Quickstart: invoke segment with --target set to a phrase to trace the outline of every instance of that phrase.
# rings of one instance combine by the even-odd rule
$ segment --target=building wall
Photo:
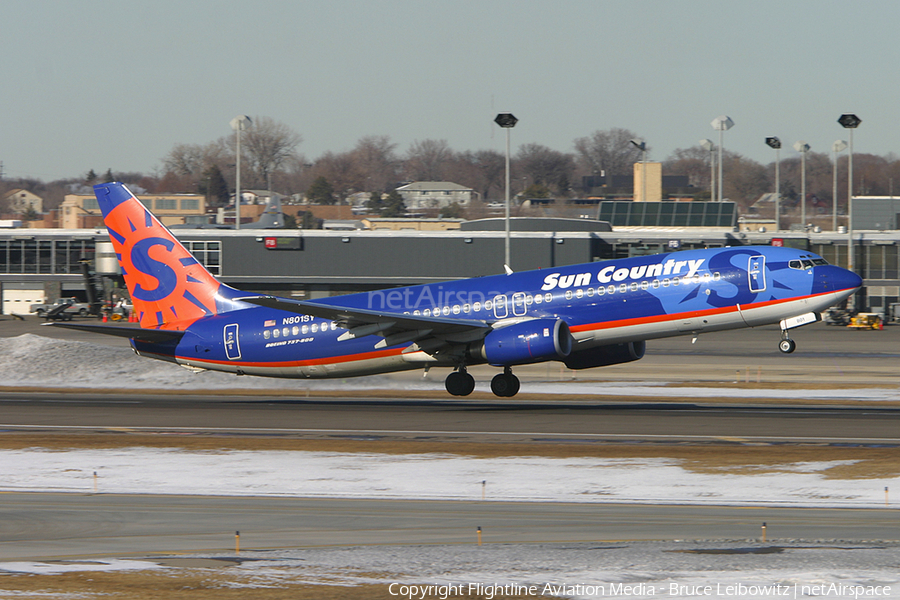
[[[658,202],[662,200],[662,164],[657,162],[652,162],[640,163],[634,163],[634,201],[639,202]],[[646,174],[646,199],[644,196],[644,180]]]

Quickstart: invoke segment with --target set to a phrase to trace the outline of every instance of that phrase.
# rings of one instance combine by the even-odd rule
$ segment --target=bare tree
[[[414,141],[407,153],[405,168],[407,178],[413,181],[443,181],[446,177],[445,172],[447,164],[453,157],[453,152],[445,140],[435,140],[428,139],[421,141]]]
[[[398,169],[399,163],[395,152],[396,144],[391,142],[389,136],[367,136],[360,139],[355,147],[350,153],[354,166],[353,170],[357,180],[353,182],[353,187],[358,190],[384,192],[388,192],[394,188],[399,179]]]
[[[698,145],[689,148],[677,149],[663,162],[664,173],[671,175],[681,175],[688,176],[690,185],[700,189],[708,189],[710,185],[711,169],[709,151]]]
[[[568,193],[576,166],[572,155],[563,153],[538,144],[527,144],[520,147],[516,155],[517,166],[530,180],[532,185],[542,185],[560,194]]]
[[[256,178],[256,185],[267,185],[269,175],[294,155],[296,147],[302,142],[302,136],[285,124],[268,117],[255,117],[253,125],[244,132],[242,140],[242,151],[246,152],[250,168]]]
[[[492,190],[502,191],[505,168],[505,154],[491,150],[481,150],[475,152],[467,151],[457,155],[457,173],[454,173],[452,180],[463,185],[467,185],[480,192],[482,198],[486,201],[490,198]]]
[[[627,129],[613,128],[605,131],[597,131],[587,137],[576,139],[574,143],[580,165],[586,172],[593,174],[603,174],[607,176],[632,174],[633,164],[641,160],[641,151],[629,141],[638,138],[637,134]],[[648,153],[650,147],[646,146]]]

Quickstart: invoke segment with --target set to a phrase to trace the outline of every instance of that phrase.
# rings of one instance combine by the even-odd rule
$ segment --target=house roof
[[[472,188],[467,187],[451,182],[442,182],[425,181],[421,182],[414,182],[397,188],[397,192],[404,191],[473,191]]]

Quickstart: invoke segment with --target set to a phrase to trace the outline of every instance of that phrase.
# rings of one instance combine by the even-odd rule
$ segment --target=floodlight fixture
[[[775,223],[776,231],[780,231],[780,149],[782,146],[781,140],[776,136],[770,136],[765,138],[765,143],[771,148],[775,149],[776,153],[775,170]]]
[[[241,191],[241,133],[253,123],[248,115],[240,115],[230,120],[230,126],[235,131],[236,141],[236,175],[235,198],[235,228],[240,230],[241,220],[241,205],[240,201]]]
[[[795,150],[801,154],[801,224],[806,232],[806,155],[810,149],[810,145],[803,141],[798,141],[793,146]]]
[[[723,199],[723,133],[734,126],[734,122],[728,115],[720,115],[711,122],[712,127],[719,132],[718,165],[718,200],[720,203]]]
[[[849,130],[848,176],[848,201],[847,205],[848,233],[848,269],[853,270],[854,255],[853,242],[853,229],[852,208],[853,186],[853,132],[859,125],[862,121],[857,115],[850,113],[846,113],[839,116],[838,123],[843,127]]]
[[[502,128],[506,129],[506,158],[505,165],[506,169],[505,178],[505,259],[504,266],[506,271],[509,272],[511,259],[510,254],[510,129],[514,127],[519,120],[511,113],[500,113],[494,119],[495,123]]]
[[[837,196],[838,192],[837,187],[837,154],[848,148],[848,142],[841,140],[837,140],[832,144],[833,160],[833,176],[832,217],[833,225],[832,230],[836,232],[837,230]]]

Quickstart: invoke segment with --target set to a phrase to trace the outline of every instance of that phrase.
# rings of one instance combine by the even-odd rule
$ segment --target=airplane
[[[452,367],[444,388],[453,396],[469,396],[476,384],[467,367],[486,363],[502,370],[491,381],[491,391],[498,397],[513,397],[521,387],[512,367],[555,360],[574,370],[628,363],[644,357],[647,340],[774,324],[781,326],[780,352],[792,353],[796,346],[788,331],[820,320],[819,312],[853,294],[863,284],[860,277],[805,250],[766,246],[744,246],[682,251],[514,273],[360,293],[306,301],[243,292],[217,281],[121,182],[97,184],[94,188],[141,327],[125,327],[64,323],[53,325],[127,337],[138,355],[171,362],[193,370],[214,370],[246,375],[294,378],[348,377],[433,367]]]

